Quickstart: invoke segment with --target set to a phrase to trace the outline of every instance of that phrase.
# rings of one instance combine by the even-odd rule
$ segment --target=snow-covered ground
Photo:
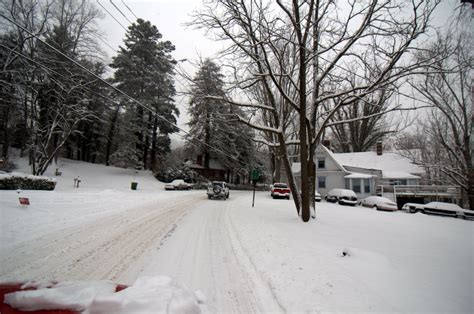
[[[292,201],[271,199],[268,192],[257,193],[253,209],[251,192],[232,191],[229,200],[208,200],[204,191],[164,191],[164,185],[153,178],[149,172],[137,172],[63,159],[56,191],[21,191],[21,196],[30,197],[31,205],[26,208],[19,206],[17,191],[0,191],[0,282],[35,280],[89,280],[110,279],[119,283],[131,284],[139,277],[165,275],[205,298],[206,309],[212,312],[304,312],[312,311],[373,312],[473,312],[474,278],[474,222],[449,218],[397,212],[378,212],[368,208],[340,206],[323,202],[318,204],[317,219],[305,224],[297,217]],[[80,189],[73,188],[73,179],[79,175],[81,180]],[[138,191],[130,190],[130,181],[138,181]]]

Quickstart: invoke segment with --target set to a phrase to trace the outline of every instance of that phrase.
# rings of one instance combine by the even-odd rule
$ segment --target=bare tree
[[[376,143],[384,138],[397,132],[401,123],[396,123],[386,115],[380,115],[379,113],[385,112],[393,107],[392,102],[398,88],[395,86],[392,88],[388,87],[356,100],[352,103],[336,112],[331,119],[330,123],[334,123],[338,121],[350,121],[343,124],[335,124],[330,127],[331,146],[338,152],[363,152],[372,148]],[[350,79],[352,85],[356,86],[358,77],[354,76]]]
[[[264,111],[273,116],[274,124],[271,128],[261,124],[256,120],[240,119],[245,123],[260,131],[273,133],[278,142],[270,145],[278,145],[292,189],[296,208],[305,222],[309,220],[313,198],[316,173],[314,161],[315,147],[320,141],[325,128],[345,121],[329,122],[340,109],[381,89],[412,73],[421,65],[403,57],[413,49],[416,39],[426,31],[431,13],[439,1],[351,1],[341,2],[316,0],[302,1],[277,1],[273,3],[256,0],[238,1],[217,0],[206,4],[205,9],[195,15],[194,24],[211,32],[219,39],[231,42],[226,52],[238,64],[233,66],[240,69],[235,84],[243,92],[257,84],[264,94],[266,102],[262,103],[255,99],[249,103],[244,103],[235,97],[234,104]],[[296,188],[287,153],[287,145],[292,144],[283,133],[280,109],[283,101],[297,113],[297,125],[301,179],[300,189]],[[366,72],[372,72],[369,77],[352,86],[345,79],[349,74],[362,76]]]
[[[14,37],[15,46],[1,45],[1,48],[9,58],[3,59],[2,72],[12,76],[15,82],[16,108],[22,112],[24,129],[23,145],[28,146],[30,153],[30,162],[33,174],[43,174],[48,166],[71,134],[75,132],[78,124],[91,118],[85,99],[90,99],[86,94],[88,84],[93,84],[94,80],[80,71],[76,63],[81,63],[88,67],[97,67],[90,60],[97,61],[100,50],[91,36],[96,30],[95,20],[101,17],[101,13],[88,1],[79,2],[72,0],[49,1],[47,0],[5,1],[0,6],[0,22]],[[18,60],[14,67],[10,66],[12,60]],[[18,61],[22,66],[18,67]]]
[[[463,193],[464,203],[474,210],[474,183],[472,129],[473,123],[473,91],[472,81],[474,73],[474,33],[470,27],[464,27],[472,21],[472,17],[468,15],[463,17],[464,23],[456,24],[444,34],[438,34],[435,41],[429,44],[424,51],[419,54],[418,59],[425,59],[432,56],[438,56],[438,60],[426,67],[423,73],[411,81],[411,85],[422,98],[433,106],[426,118],[419,121],[420,126],[417,135],[410,137],[415,140],[416,153],[410,155],[411,159],[425,168],[431,179],[436,183],[449,184],[461,186]],[[405,146],[411,142],[404,141]]]

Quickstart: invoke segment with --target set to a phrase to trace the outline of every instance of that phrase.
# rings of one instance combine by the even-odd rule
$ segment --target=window
[[[389,182],[389,184],[393,186],[394,185],[407,185],[407,180],[405,179],[390,179]]]
[[[369,179],[364,179],[364,193],[370,194],[371,192],[371,180]]]
[[[361,191],[361,179],[355,178],[353,179],[352,180],[352,190],[357,193],[360,193]]]
[[[325,167],[325,158],[318,158],[318,163],[317,165],[318,169],[324,169]]]
[[[317,177],[318,179],[318,187],[319,189],[324,188],[326,188],[326,177],[319,176]]]
[[[350,189],[350,179],[346,178],[345,181],[345,189]]]

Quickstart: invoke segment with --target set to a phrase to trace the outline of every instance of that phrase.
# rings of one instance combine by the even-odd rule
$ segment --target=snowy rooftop
[[[381,170],[384,178],[420,178],[416,175],[424,174],[424,170],[420,167],[411,163],[407,158],[401,156],[396,152],[385,152],[381,155],[377,155],[375,151],[371,151],[369,152],[345,153],[336,153],[332,155],[343,165],[351,167],[356,167],[368,169]]]

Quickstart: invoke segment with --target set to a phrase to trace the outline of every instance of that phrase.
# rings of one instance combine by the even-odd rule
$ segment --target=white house
[[[357,153],[333,153],[325,145],[319,145],[316,149],[315,159],[316,165],[316,187],[323,196],[330,190],[334,188],[344,188],[353,190],[361,198],[377,194],[380,190],[381,186],[406,185],[419,185],[421,177],[424,173],[423,169],[411,163],[408,159],[401,156],[395,152],[383,152],[380,146],[377,151]],[[300,186],[300,162],[296,162],[292,164],[292,169],[298,186]]]

